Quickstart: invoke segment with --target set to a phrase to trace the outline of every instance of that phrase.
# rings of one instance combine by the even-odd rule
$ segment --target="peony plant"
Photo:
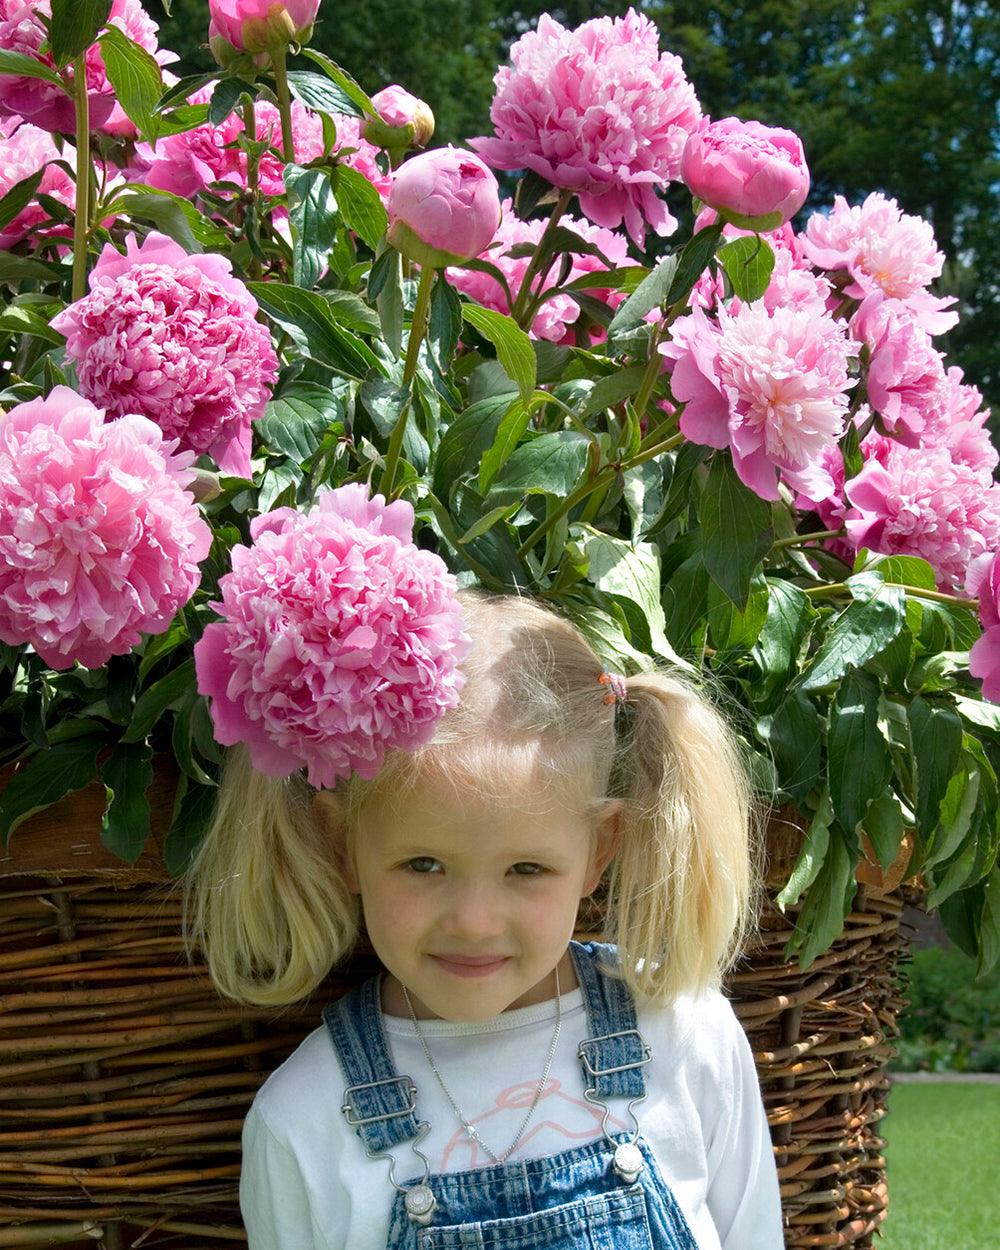
[[[1000,492],[981,396],[937,345],[958,318],[931,227],[881,192],[806,214],[807,162],[793,131],[705,116],[682,66],[639,11],[567,29],[548,16],[518,41],[497,76],[490,135],[426,152],[428,113],[396,83],[370,97],[346,70],[306,45],[307,70],[286,71],[286,57],[325,15],[316,4],[205,3],[221,65],[216,73],[175,81],[137,0],[102,7],[64,5],[48,43],[0,0],[0,70],[3,74],[0,361],[0,762],[17,768],[0,797],[0,832],[8,838],[37,806],[100,774],[110,794],[103,838],[133,859],[136,802],[155,752],[171,752],[182,774],[165,857],[179,871],[199,840],[224,745],[247,741],[258,767],[282,776],[301,767],[315,784],[376,767],[383,749],[422,740],[457,694],[464,641],[451,596],[458,584],[524,590],[555,604],[584,628],[614,672],[674,661],[721,688],[740,720],[762,796],[797,809],[808,832],[779,901],[802,903],[791,947],[808,964],[839,934],[865,858],[919,873],[952,934],[986,966],[1000,957],[1000,707]],[[37,116],[55,106],[65,141],[49,144]],[[358,595],[359,560],[386,594]],[[688,192],[693,226],[681,228],[665,196],[676,208]]]

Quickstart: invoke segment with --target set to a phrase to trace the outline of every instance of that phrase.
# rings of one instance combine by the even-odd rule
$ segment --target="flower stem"
[[[922,587],[913,586],[908,584],[887,581],[883,584],[889,588],[897,588],[914,597],[974,611],[978,609],[979,599],[956,596]],[[809,598],[832,598],[850,589],[846,583],[830,583],[818,586],[802,588]]]
[[[574,193],[569,190],[561,190],[558,198],[525,272],[511,311],[512,318],[524,329],[526,320],[526,314],[531,310],[532,296],[531,284],[538,274],[542,265],[547,238],[567,209]]]
[[[383,495],[388,499],[391,495],[401,453],[404,435],[412,401],[412,387],[419,356],[419,350],[428,326],[430,301],[435,274],[433,267],[423,265],[421,269],[404,366],[402,383],[409,392],[392,432],[387,450],[380,488]]]
[[[76,126],[76,177],[73,249],[72,298],[75,302],[84,297],[87,289],[87,250],[90,220],[90,192],[91,172],[89,104],[84,57],[80,55],[73,62],[73,90]]]
[[[776,550],[808,543],[821,541],[832,538],[843,537],[844,529],[837,530],[826,530],[803,534],[796,534],[786,538],[775,540],[771,549]]]
[[[283,48],[271,53],[271,61],[273,70],[281,124],[283,157],[286,164],[294,163],[295,157],[291,110],[291,99],[287,75],[287,51]]]
[[[248,188],[255,202],[258,198],[259,186],[259,158],[256,151],[257,135],[255,104],[251,96],[245,95],[242,105],[242,113],[245,136],[248,142],[247,153],[247,182]]]

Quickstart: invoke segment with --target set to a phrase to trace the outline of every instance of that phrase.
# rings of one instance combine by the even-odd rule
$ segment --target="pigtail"
[[[652,673],[629,678],[626,701],[620,707],[613,793],[626,801],[622,837],[610,880],[607,936],[619,945],[623,975],[633,992],[664,1003],[679,994],[718,985],[722,974],[735,957],[749,924],[754,899],[753,796],[732,734],[717,710],[694,687],[675,676]]]
[[[285,1006],[309,994],[354,944],[358,929],[358,905],[341,878],[335,852],[312,810],[313,791],[299,774],[282,781],[254,771],[246,749],[238,746],[228,753],[213,823],[185,880],[185,913],[189,945],[200,947],[206,957],[211,978],[221,993],[239,1001],[262,1006]]]

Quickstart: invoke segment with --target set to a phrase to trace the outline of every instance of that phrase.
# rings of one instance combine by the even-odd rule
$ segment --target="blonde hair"
[[[497,797],[518,756],[563,795],[588,793],[597,808],[605,799],[622,800],[621,842],[607,877],[606,938],[618,944],[623,978],[635,993],[658,1003],[717,984],[739,949],[752,908],[755,886],[751,792],[734,738],[715,706],[688,680],[672,673],[645,673],[628,678],[624,700],[610,698],[602,663],[574,625],[530,600],[463,592],[462,608],[473,642],[460,704],[442,717],[431,743],[416,751],[391,751],[374,780],[351,777],[336,788],[348,830],[357,832],[369,804],[398,797],[428,773]],[[314,793],[300,774],[282,781],[253,772],[245,748],[230,751],[213,823],[185,883],[191,932],[206,951],[211,976],[223,994],[254,1004],[285,1005],[307,995],[353,947],[360,923],[358,902],[344,884],[337,855],[313,807]]]

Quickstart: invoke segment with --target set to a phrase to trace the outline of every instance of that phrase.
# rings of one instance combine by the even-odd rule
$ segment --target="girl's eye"
[[[532,862],[518,862],[511,867],[510,871],[517,875],[524,875],[529,876],[542,875],[546,870],[542,865]]]
[[[438,860],[431,857],[416,857],[407,862],[406,867],[413,872],[424,874],[436,872],[441,870],[441,866]]]

